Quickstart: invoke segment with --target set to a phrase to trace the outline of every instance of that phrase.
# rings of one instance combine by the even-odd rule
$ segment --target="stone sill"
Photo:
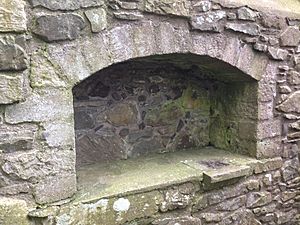
[[[280,168],[282,164],[281,158],[259,160],[247,156],[236,154],[210,147],[206,147],[169,153],[148,155],[148,156],[135,159],[117,161],[106,164],[99,164],[84,166],[77,171],[78,183],[78,191],[73,202],[74,204],[81,203],[89,203],[104,199],[146,192],[188,182],[203,182],[203,186],[211,188],[218,187],[219,184],[256,173],[260,173]]]

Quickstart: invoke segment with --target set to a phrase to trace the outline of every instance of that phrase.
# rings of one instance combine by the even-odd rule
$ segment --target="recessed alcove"
[[[257,83],[254,79],[228,64],[213,58],[188,54],[173,54],[139,58],[112,65],[94,74],[73,88],[77,163],[77,169],[81,177],[78,181],[84,180],[85,174],[91,174],[91,169],[96,178],[108,173],[106,165],[117,165],[124,160],[132,160],[160,154],[163,159],[166,152],[171,157],[172,153],[189,154],[193,151],[202,151],[209,155],[209,149],[220,149],[229,155],[233,153],[250,156],[256,156],[257,108]],[[135,169],[130,167],[131,172]]]

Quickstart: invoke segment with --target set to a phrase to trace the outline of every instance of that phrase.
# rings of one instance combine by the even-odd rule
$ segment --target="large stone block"
[[[280,104],[277,108],[278,109],[283,112],[290,113],[300,113],[300,103],[299,105],[300,99],[300,91],[296,91],[287,98],[284,102]]]
[[[68,198],[72,196],[76,191],[76,175],[74,171],[73,173],[65,174],[60,174],[53,176],[49,176],[45,179],[38,183],[35,187],[34,195],[37,203],[42,204],[53,202]]]
[[[22,47],[18,44],[16,44],[16,39],[20,40],[22,44],[24,44],[24,40],[23,36],[16,38],[12,36],[5,36],[4,38],[0,38],[0,71],[11,70],[23,70],[27,68],[26,61],[26,54],[23,48],[23,45]]]
[[[77,1],[71,0],[62,1],[60,0],[46,0],[48,1],[42,0],[29,0],[32,6],[35,7],[41,6],[50,10],[54,10],[52,11],[59,10],[76,10],[80,8],[94,7],[103,5],[105,1],[101,0],[75,0]]]
[[[71,13],[64,13],[66,14],[52,15],[45,15],[39,16],[36,20],[36,25],[34,29],[34,33],[38,35],[44,40],[48,42],[67,40],[73,40],[79,37],[80,33],[81,30],[85,27],[85,23],[83,18],[80,15]]]
[[[18,104],[12,105],[6,107],[5,116],[7,122],[15,124],[16,123],[39,121],[48,121],[58,119],[71,119],[73,115],[73,99],[71,91],[63,90],[49,89],[51,90],[36,91],[30,96],[25,101]]]
[[[1,0],[0,11],[0,32],[19,32],[26,31],[27,28],[26,23],[27,22],[25,10],[25,1],[21,0]]]
[[[189,1],[185,0],[146,0],[145,3],[145,11],[153,13],[162,14],[166,15],[167,14],[175,15],[180,16],[188,16],[189,14]]]
[[[28,225],[30,224],[28,219],[27,218],[28,209],[27,206],[26,202],[24,200],[20,200],[9,198],[1,197],[0,200],[0,224],[3,225]]]
[[[247,34],[253,36],[259,35],[260,31],[260,26],[254,23],[237,23],[229,22],[231,23],[227,23],[226,26],[227,29],[242,33]]]
[[[100,8],[98,9],[91,9],[86,11],[85,14],[89,21],[91,25],[91,28],[92,32],[97,33],[105,29],[106,29],[107,25],[107,14],[105,9],[104,8]]]
[[[9,76],[4,74],[0,74],[0,104],[9,104],[22,100],[24,96],[22,95],[24,94],[23,89],[23,78],[20,76]]]
[[[206,12],[208,13],[193,16],[191,22],[192,28],[195,29],[203,31],[211,31],[220,32],[222,28],[220,24],[219,25],[219,21],[225,18],[226,18],[226,12],[224,11],[216,11],[212,12]]]
[[[280,44],[283,46],[287,46],[294,47],[298,46],[298,45],[300,41],[300,33],[299,28],[293,27],[288,27],[280,36]]]
[[[31,87],[36,88],[53,87],[60,88],[64,88],[70,86],[70,81],[68,77],[61,70],[59,66],[54,63],[50,60],[48,55],[42,50],[40,50],[33,54],[31,58],[31,62],[30,83]]]
[[[25,124],[13,126],[9,125],[0,124],[0,151],[6,153],[10,153],[18,151],[23,151],[30,150],[33,148],[35,139],[36,139],[38,128],[38,126],[33,124]]]

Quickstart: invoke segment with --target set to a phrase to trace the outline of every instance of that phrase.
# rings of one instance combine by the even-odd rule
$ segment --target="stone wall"
[[[240,224],[229,220],[240,221],[254,221],[249,224],[296,224],[295,216],[299,209],[299,165],[298,152],[300,136],[300,51],[299,46],[300,36],[298,15],[288,14],[288,18],[269,11],[257,11],[248,7],[218,3],[212,1],[164,0],[110,1],[92,0],[69,1],[15,0],[3,0],[0,9],[0,183],[0,210],[5,212],[0,214],[0,220],[4,225],[16,220],[7,215],[14,215],[12,209],[38,206],[70,198],[76,191],[74,114],[72,88],[81,81],[110,65],[137,58],[156,55],[188,53],[210,57],[231,65],[257,81],[258,89],[257,103],[258,113],[255,156],[260,159],[279,157],[283,160],[281,167],[261,172],[247,179],[254,179],[255,185],[245,189],[240,188],[239,184],[205,194],[209,198],[207,205],[195,205],[188,201],[190,193],[185,190],[177,191],[175,186],[169,190],[181,194],[175,199],[169,198],[166,190],[163,196],[168,205],[167,210],[155,208],[151,215],[144,214],[137,218],[133,216],[127,220],[129,224],[143,224],[139,219],[158,213],[167,217],[150,223],[163,224],[183,223],[190,224]],[[191,209],[182,217],[178,208]],[[217,216],[227,218],[224,222],[216,221]],[[162,213],[168,210],[171,212],[172,219],[168,219],[168,214]],[[25,215],[21,209],[19,222]],[[63,224],[63,219],[57,220],[57,224]],[[228,199],[226,207],[221,201]],[[219,200],[212,199],[221,195]]]
[[[149,59],[136,62],[127,62],[109,67],[93,75],[73,88],[74,97],[77,165],[95,162],[103,162],[115,159],[125,159],[156,152],[168,152],[197,147],[202,147],[210,145],[231,151],[252,155],[256,153],[257,101],[257,86],[255,80],[248,80],[246,76],[239,71],[235,74],[225,74],[226,71],[220,71],[220,74],[213,74],[206,69],[188,63],[189,55],[179,55],[177,61],[182,60],[183,65],[172,63],[172,59],[163,59],[169,63],[164,63],[162,58],[153,63]],[[205,59],[199,59],[199,64],[204,63]],[[213,68],[217,68],[217,60]]]

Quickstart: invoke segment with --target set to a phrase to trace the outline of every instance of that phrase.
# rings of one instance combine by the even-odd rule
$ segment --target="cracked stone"
[[[212,3],[209,1],[204,0],[206,1],[201,1],[193,5],[193,7],[196,11],[201,12],[206,12],[210,10],[211,10],[212,6]]]
[[[85,23],[83,18],[79,15],[78,14],[64,13],[66,14],[52,15],[45,15],[39,16],[36,20],[36,25],[34,29],[34,33],[38,35],[44,40],[48,42],[67,40],[73,40],[79,37],[80,33],[81,30],[85,27]]]

